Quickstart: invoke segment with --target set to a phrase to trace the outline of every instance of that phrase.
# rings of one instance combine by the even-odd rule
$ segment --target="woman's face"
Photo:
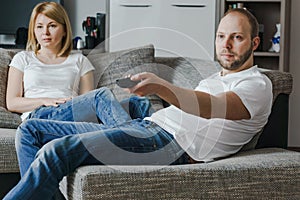
[[[66,33],[62,24],[59,23],[43,14],[38,14],[35,23],[34,31],[35,35],[36,38],[42,49],[43,48],[53,49],[60,50],[62,47],[62,40]]]

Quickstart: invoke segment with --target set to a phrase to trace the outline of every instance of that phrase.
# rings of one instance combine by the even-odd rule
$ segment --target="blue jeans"
[[[27,119],[39,118],[40,119],[49,119],[63,121],[91,122],[98,123],[103,111],[109,111],[111,115],[119,114],[120,116],[112,118],[118,120],[120,120],[115,123],[121,123],[128,120],[138,118],[143,118],[149,113],[153,112],[150,108],[150,103],[148,99],[135,96],[133,96],[120,102],[113,101],[103,104],[102,96],[110,97],[109,98],[114,100],[113,94],[107,91],[107,89],[99,88],[83,95],[78,96],[73,98],[65,103],[60,104],[56,107],[52,106],[42,106],[36,109],[30,113]],[[120,111],[122,110],[121,106],[125,109],[128,114]],[[104,96],[102,93],[106,93]],[[127,115],[130,114],[130,117]]]
[[[116,100],[108,89],[102,87],[101,92],[101,101],[99,106],[103,108],[98,117],[103,123],[57,121],[44,119],[30,119],[23,122],[17,130],[16,143],[17,154],[19,161],[21,176],[21,180],[7,195],[4,199],[14,199],[31,200],[43,198],[44,199],[51,198],[58,188],[60,180],[65,176],[71,173],[78,167],[84,165],[102,164],[109,165],[140,165],[155,164],[159,165],[178,164],[184,164],[188,163],[188,157],[174,139],[172,135],[167,132],[154,123],[140,118],[127,120],[130,116]],[[143,109],[136,104],[131,107],[137,109],[132,112],[137,116],[147,116],[149,109]],[[143,106],[143,101],[136,101],[141,103]]]

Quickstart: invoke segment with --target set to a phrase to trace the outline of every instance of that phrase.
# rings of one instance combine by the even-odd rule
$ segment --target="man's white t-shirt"
[[[238,95],[251,115],[251,119],[247,120],[229,120],[218,118],[207,119],[190,114],[183,111],[172,105],[156,112],[150,117],[145,119],[154,122],[173,135],[178,143],[194,160],[201,161],[208,161],[233,154],[239,151],[243,145],[249,142],[255,134],[259,132],[267,122],[271,110],[272,102],[272,85],[270,80],[264,75],[259,72],[257,65],[246,70],[222,76],[219,72],[202,81],[198,85],[194,90],[206,92],[213,95],[224,92],[231,91]],[[213,104],[211,109],[214,109]]]
[[[87,58],[80,53],[72,53],[67,57],[65,61],[59,64],[45,64],[38,59],[33,51],[23,51],[16,54],[13,58],[10,64],[10,67],[14,67],[23,72],[24,74],[23,78],[24,90],[24,97],[29,98],[41,98],[45,97],[50,98],[64,98],[78,96],[80,79],[83,75],[92,70],[94,70],[93,66]],[[26,112],[21,116],[23,120],[27,117],[30,112]]]

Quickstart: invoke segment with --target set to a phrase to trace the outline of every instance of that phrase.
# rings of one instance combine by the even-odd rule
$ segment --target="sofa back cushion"
[[[10,62],[15,53],[14,51],[4,49],[0,48],[0,85],[0,107],[6,108],[6,94],[7,80],[9,65]]]
[[[6,96],[7,78],[8,74],[9,64],[11,60],[16,53],[16,51],[10,50],[8,50],[0,48],[0,127],[3,128],[15,128],[21,123],[21,119],[19,115],[11,112],[7,111],[6,106]]]
[[[147,45],[143,46],[114,52],[100,53],[96,51],[91,51],[87,56],[95,68],[94,75],[96,88],[103,87],[107,87],[112,90],[112,91],[118,100],[121,100],[130,96],[131,94],[125,92],[123,88],[118,87],[116,84],[116,80],[130,74],[134,74],[143,71],[142,69],[145,69],[144,65],[145,66],[153,63],[154,59],[154,45]],[[149,98],[152,104],[153,109],[156,110],[163,108],[163,105],[161,99],[155,95],[151,95],[147,98]],[[151,68],[151,65],[146,68]]]

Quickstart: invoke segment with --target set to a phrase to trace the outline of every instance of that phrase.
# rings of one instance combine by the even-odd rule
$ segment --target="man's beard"
[[[234,61],[233,63],[229,64],[224,63],[221,59],[218,58],[218,61],[223,68],[229,70],[235,70],[239,68],[249,59],[252,54],[253,50],[252,52],[252,44],[251,46],[245,53],[241,55],[239,59]],[[228,51],[225,53],[229,53],[234,55],[235,57],[236,55],[236,53]],[[221,52],[224,53],[226,52]]]

